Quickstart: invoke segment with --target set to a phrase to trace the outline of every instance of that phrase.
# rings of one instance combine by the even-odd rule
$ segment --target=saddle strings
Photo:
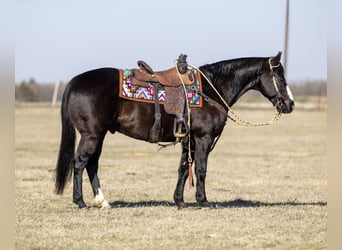
[[[264,123],[256,123],[247,121],[239,117],[232,109],[227,103],[222,96],[217,90],[212,83],[200,69],[193,65],[189,63],[188,64],[189,66],[197,70],[208,82],[211,87],[215,92],[221,100],[224,103],[228,110],[227,114],[228,118],[239,125],[250,127],[257,127],[271,125],[280,119],[281,115],[281,113],[280,112],[276,113],[272,119],[268,122]],[[272,80],[274,85],[277,86],[275,77],[273,76]],[[273,71],[273,67],[269,61],[270,65],[271,71]]]

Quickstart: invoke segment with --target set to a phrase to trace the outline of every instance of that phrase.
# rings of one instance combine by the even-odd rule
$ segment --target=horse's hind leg
[[[73,202],[77,204],[81,208],[85,208],[86,206],[83,199],[82,186],[82,176],[84,169],[87,165],[92,156],[94,155],[97,149],[99,144],[103,137],[94,136],[86,135],[82,135],[80,140],[75,158],[74,174],[73,185]]]
[[[97,172],[98,172],[98,164],[99,158],[101,154],[103,142],[103,138],[98,144],[97,148],[95,152],[91,158],[86,166],[86,168],[88,175],[92,188],[96,205],[101,208],[109,208],[110,206],[108,202],[105,199],[100,187],[100,184]]]

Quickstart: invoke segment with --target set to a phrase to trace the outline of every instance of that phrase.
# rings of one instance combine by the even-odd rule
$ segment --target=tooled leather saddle
[[[141,60],[137,63],[139,68],[132,70],[132,82],[137,85],[145,87],[152,85],[154,88],[154,94],[158,96],[158,88],[165,87],[165,95],[164,108],[165,112],[175,116],[173,132],[175,137],[179,139],[187,136],[189,132],[189,128],[187,124],[186,100],[186,96],[183,85],[190,85],[194,83],[194,75],[193,71],[189,70],[186,60],[187,55],[181,54],[178,59],[175,67],[162,71],[155,72],[147,63]],[[160,141],[162,135],[161,116],[158,98],[157,96],[155,98],[155,121],[150,131],[149,142],[156,142]]]

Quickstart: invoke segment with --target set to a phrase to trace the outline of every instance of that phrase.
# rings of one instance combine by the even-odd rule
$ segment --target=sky
[[[247,57],[271,57],[284,50],[285,16],[286,0],[176,0],[170,1],[142,0],[48,0],[16,0],[15,5],[15,77],[16,83],[33,78],[40,83],[52,83],[59,80],[66,82],[74,76],[89,70],[104,67],[125,68],[135,68],[137,60],[144,60],[156,71],[170,68],[181,53],[188,55],[187,61],[196,66],[234,58]],[[298,82],[310,80],[327,80],[327,8],[325,0],[290,0],[290,16],[287,75],[288,82]]]

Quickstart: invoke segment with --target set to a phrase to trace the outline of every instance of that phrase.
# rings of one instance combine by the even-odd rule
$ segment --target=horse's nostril
[[[293,101],[291,100],[286,100],[285,103],[286,108],[288,112],[289,113],[293,111],[295,105]]]

